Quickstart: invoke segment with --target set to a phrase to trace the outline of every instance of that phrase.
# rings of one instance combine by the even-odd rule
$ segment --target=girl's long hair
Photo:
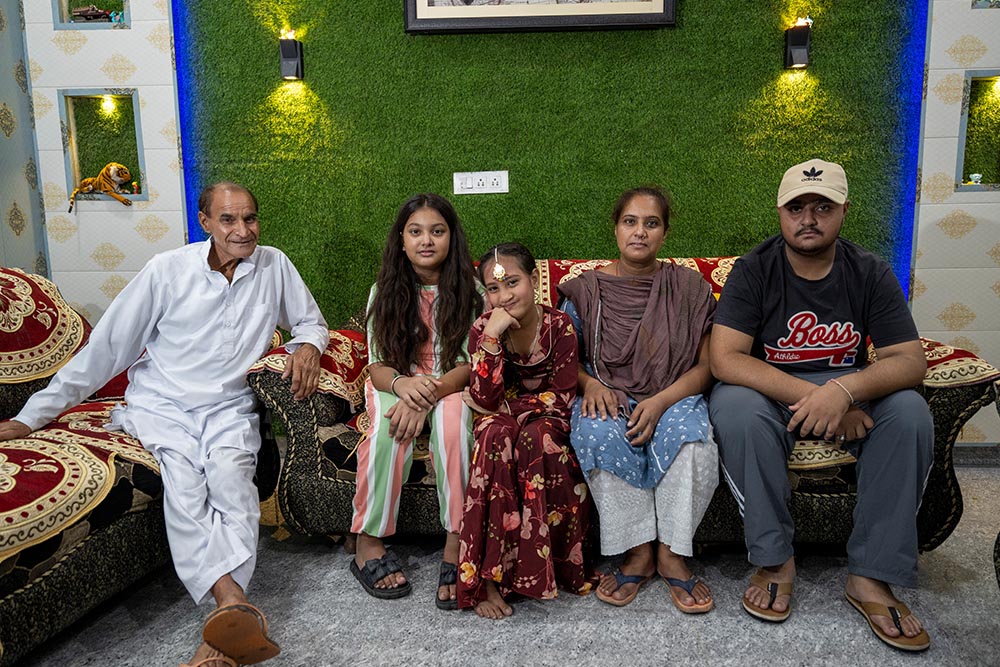
[[[456,211],[448,200],[436,194],[420,194],[412,197],[402,205],[389,232],[376,284],[376,295],[368,315],[372,326],[374,343],[383,363],[404,374],[409,373],[417,357],[417,351],[429,340],[431,333],[420,317],[420,281],[403,249],[403,231],[411,215],[422,208],[430,208],[438,212],[447,223],[450,234],[449,251],[441,267],[434,320],[438,329],[442,371],[446,372],[454,368],[460,358],[465,356],[463,345],[473,321],[482,312],[483,302],[476,288],[473,265],[466,238]]]

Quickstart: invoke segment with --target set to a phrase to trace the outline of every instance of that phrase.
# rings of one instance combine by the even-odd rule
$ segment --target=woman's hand
[[[389,421],[389,434],[399,445],[406,445],[422,431],[428,413],[428,409],[413,409],[400,400],[392,406],[384,415]]]
[[[436,389],[443,384],[438,379],[431,376],[399,376],[391,387],[399,400],[412,410],[420,410],[429,411],[439,400]]]
[[[638,403],[631,413],[627,424],[629,428],[625,434],[632,446],[637,447],[645,445],[651,438],[655,428],[666,407],[660,400],[653,396]]]
[[[614,418],[618,411],[618,399],[612,390],[598,381],[587,382],[581,402],[581,415],[595,419],[599,416],[602,421],[610,417]]]
[[[492,415],[497,413],[488,410],[475,402],[468,387],[466,387],[462,392],[462,401],[472,410],[480,414],[487,415]]]
[[[509,329],[516,329],[520,328],[520,323],[502,307],[497,307],[492,310],[489,318],[484,328],[483,334],[498,339]]]

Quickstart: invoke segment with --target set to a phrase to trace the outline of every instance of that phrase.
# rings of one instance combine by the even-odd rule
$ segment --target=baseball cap
[[[846,175],[841,165],[816,159],[812,159],[789,168],[785,173],[782,179],[777,196],[777,206],[781,207],[796,197],[805,194],[819,194],[838,204],[842,204],[847,200],[848,192],[848,185]]]

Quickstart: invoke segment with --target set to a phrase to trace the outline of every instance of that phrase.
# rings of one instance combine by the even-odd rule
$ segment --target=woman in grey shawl
[[[573,318],[580,344],[579,397],[572,413],[571,441],[586,475],[600,515],[602,554],[626,554],[621,567],[603,577],[596,593],[600,599],[618,607],[632,602],[641,586],[657,574],[664,578],[676,608],[685,613],[705,613],[714,606],[709,587],[690,572],[684,558],[693,554],[693,537],[718,483],[717,446],[712,439],[705,394],[713,383],[707,358],[711,323],[716,303],[710,286],[697,271],[656,259],[669,227],[669,200],[659,188],[645,187],[628,191],[620,197],[613,216],[620,259],[559,286],[564,311]]]

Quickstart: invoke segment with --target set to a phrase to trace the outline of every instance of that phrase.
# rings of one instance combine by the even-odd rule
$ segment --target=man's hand
[[[15,420],[0,421],[0,441],[6,441],[26,437],[33,431],[27,425]]]
[[[874,421],[865,411],[858,407],[852,405],[841,420],[836,433],[836,441],[841,442],[859,440],[865,437],[870,429],[874,426]]]
[[[598,381],[588,382],[582,397],[581,410],[582,415],[594,419],[599,418],[603,421],[610,417],[614,418],[618,412],[618,400],[613,391]]]
[[[816,438],[826,440],[832,440],[835,434],[839,433],[840,422],[851,406],[851,400],[840,387],[833,383],[828,383],[814,388],[789,408],[794,414],[786,427],[789,432],[798,432],[802,438]]]
[[[633,447],[640,447],[647,443],[651,438],[656,427],[666,408],[657,397],[653,396],[638,403],[636,407],[631,413],[627,424],[629,427],[625,434]]]
[[[412,409],[405,402],[397,401],[384,415],[389,421],[389,434],[399,445],[405,445],[421,433],[429,411],[421,408]]]
[[[293,353],[287,358],[285,371],[282,375],[283,380],[291,376],[291,389],[295,400],[302,400],[312,395],[317,389],[319,380],[321,352],[310,343],[304,343]]]

